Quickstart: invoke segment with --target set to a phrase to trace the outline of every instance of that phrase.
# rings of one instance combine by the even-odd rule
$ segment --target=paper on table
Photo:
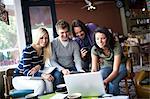
[[[67,95],[68,94],[57,93],[57,94],[50,98],[51,99],[64,99]]]

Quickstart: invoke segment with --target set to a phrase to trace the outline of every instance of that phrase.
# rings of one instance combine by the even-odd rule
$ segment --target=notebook
[[[68,94],[79,93],[81,93],[83,97],[84,96],[101,96],[105,94],[106,94],[104,85],[103,80],[101,73],[102,72],[91,72],[87,73],[82,73],[76,74],[64,75],[64,80],[67,88]]]

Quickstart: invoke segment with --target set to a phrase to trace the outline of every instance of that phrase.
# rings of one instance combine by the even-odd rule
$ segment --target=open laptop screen
[[[90,72],[88,73],[82,73],[76,74],[64,75],[64,78],[68,93],[69,94],[77,93],[81,93],[83,97],[84,96],[101,96],[105,94],[106,94],[104,85],[101,73],[99,72]]]

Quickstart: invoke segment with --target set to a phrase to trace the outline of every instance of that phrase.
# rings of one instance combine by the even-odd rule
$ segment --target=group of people
[[[126,61],[122,53],[121,47],[118,41],[115,41],[114,36],[110,33],[108,29],[104,27],[100,27],[92,23],[85,24],[79,20],[73,20],[70,27],[69,23],[64,20],[58,20],[55,26],[58,36],[50,43],[49,35],[48,31],[44,28],[39,28],[37,31],[36,36],[33,37],[33,43],[25,48],[23,51],[22,57],[18,66],[14,72],[13,85],[15,89],[33,89],[35,95],[41,95],[45,93],[50,93],[56,90],[56,86],[60,84],[64,83],[63,75],[69,75],[72,71],[87,72],[91,72],[102,71],[102,75],[108,92],[115,95],[119,95],[119,82],[126,76],[127,72],[125,65]],[[49,61],[50,65],[57,68],[50,73],[45,73],[41,71],[45,69],[45,63]],[[28,76],[42,77],[42,80],[28,80]],[[70,38],[71,33],[74,35]]]

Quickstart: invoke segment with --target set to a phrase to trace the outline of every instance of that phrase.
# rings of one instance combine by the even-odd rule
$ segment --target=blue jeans
[[[115,95],[121,94],[120,93],[119,86],[119,82],[127,75],[127,71],[126,66],[125,64],[121,64],[119,69],[119,73],[117,77],[110,82],[109,82],[108,86],[106,86],[108,89],[108,93]],[[103,67],[105,68],[101,68],[101,70],[100,70],[102,74],[103,78],[104,79],[105,79],[109,76],[113,69],[112,67]]]
[[[56,68],[51,74],[53,75],[54,79],[53,86],[55,91],[57,88],[55,87],[59,84],[60,84],[64,83],[63,78],[63,76],[61,72],[59,72]]]
[[[54,90],[58,89],[56,87],[57,85],[65,83],[64,80],[63,75],[64,74],[56,69],[51,73],[54,77],[54,83],[53,81],[54,89]],[[65,68],[68,69],[71,71],[77,71],[76,67],[74,66],[70,68]]]

